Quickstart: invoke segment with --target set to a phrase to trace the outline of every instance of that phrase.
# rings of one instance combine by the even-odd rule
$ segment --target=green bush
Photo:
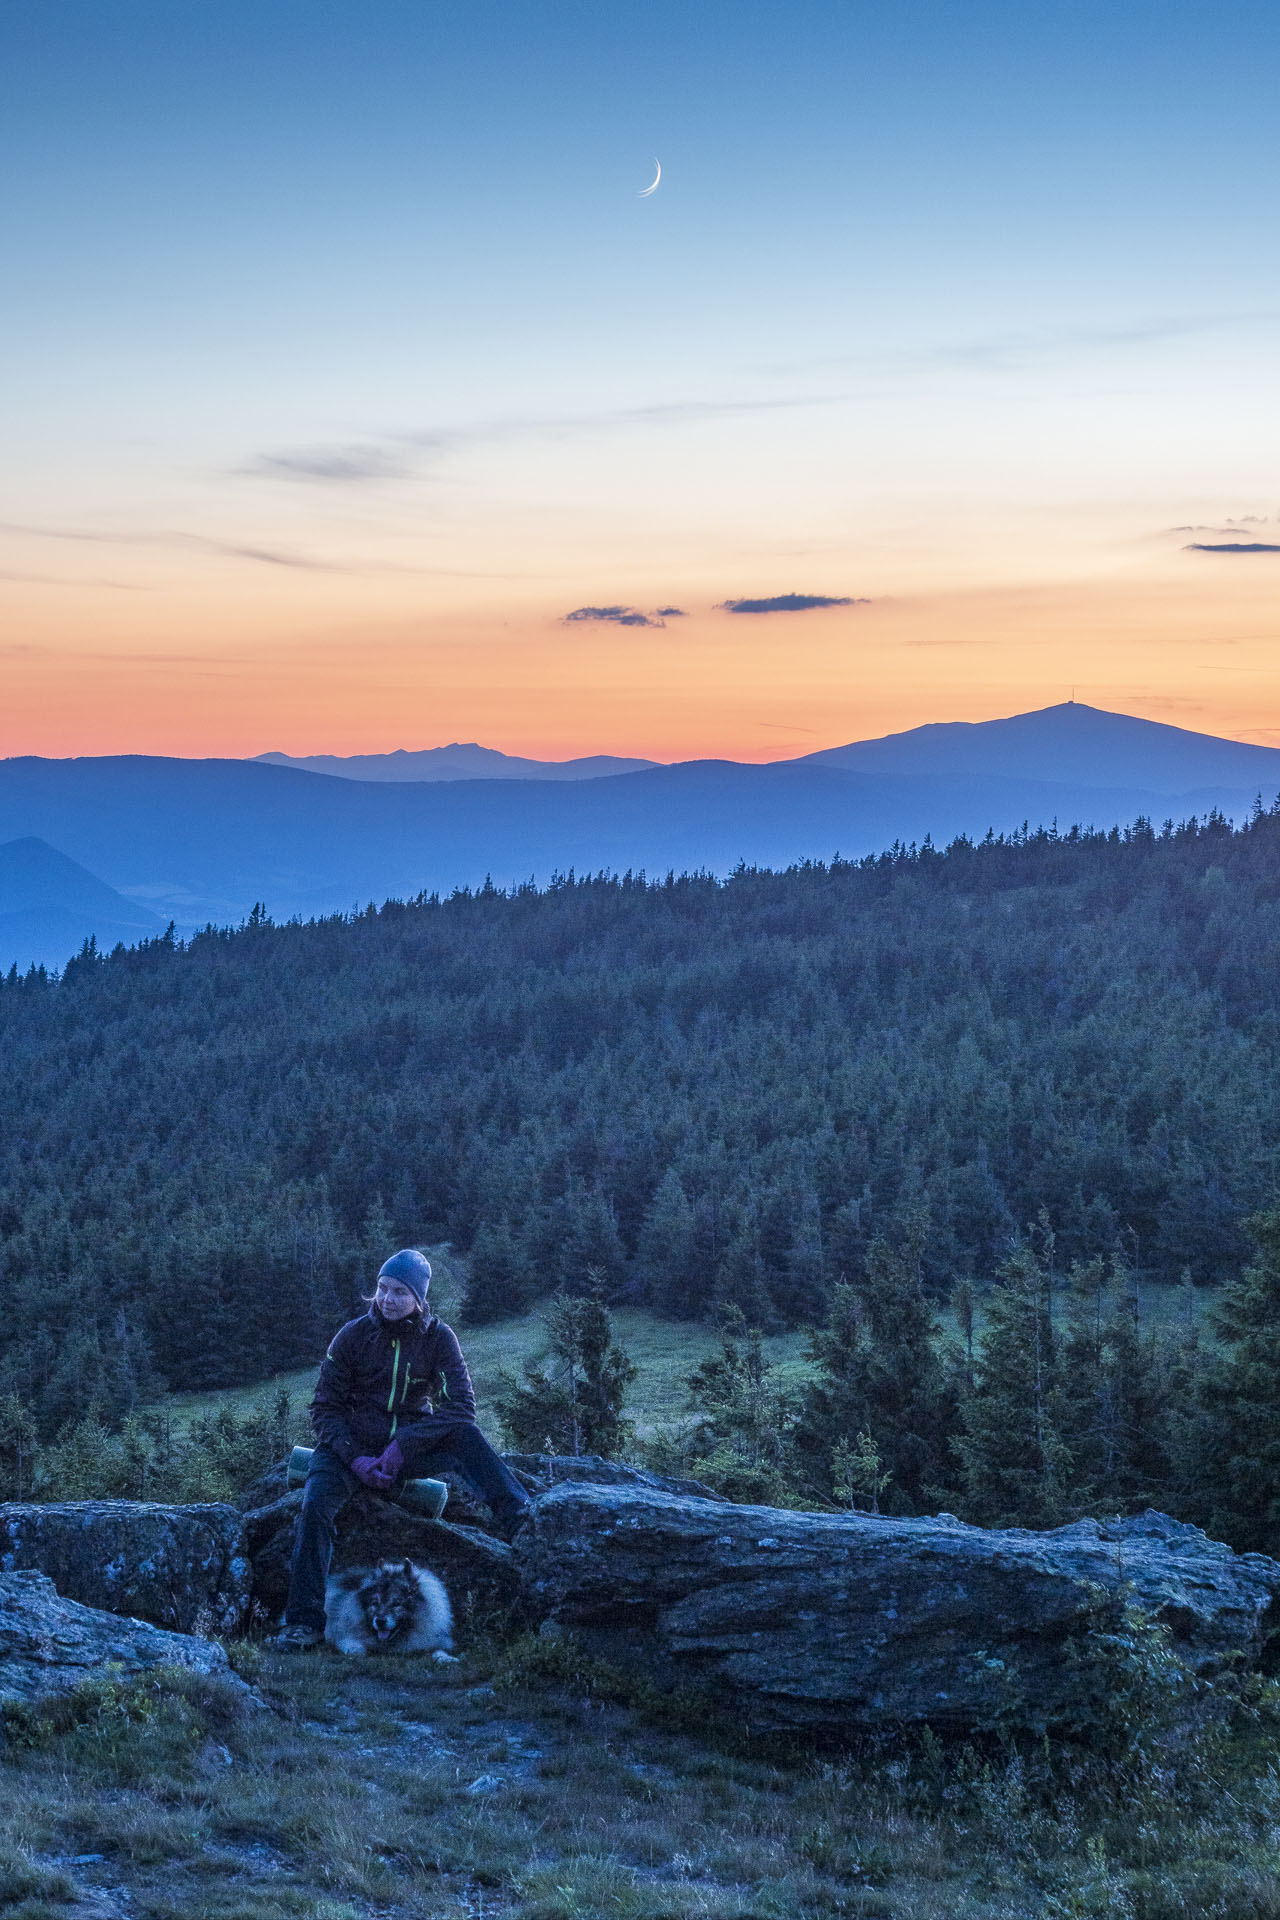
[[[95,1406],[64,1427],[53,1441],[30,1454],[31,1487],[27,1497],[39,1501],[99,1499],[124,1499],[180,1502],[231,1499],[290,1450],[295,1418],[289,1393],[282,1390],[238,1416],[226,1408],[198,1419],[182,1432],[159,1415],[130,1415],[118,1431],[110,1431]]]

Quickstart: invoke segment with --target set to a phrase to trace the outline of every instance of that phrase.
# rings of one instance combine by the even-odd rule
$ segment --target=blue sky
[[[687,705],[693,739],[723,666],[712,608],[731,595],[805,590],[923,608],[946,629],[958,596],[1041,593],[1022,638],[1089,619],[1072,594],[1130,588],[1108,699],[1186,700],[1190,662],[1136,667],[1142,591],[1205,596],[1199,643],[1228,628],[1247,649],[1262,645],[1277,574],[1193,570],[1172,527],[1239,521],[1280,539],[1274,448],[1279,255],[1273,206],[1280,82],[1280,14],[1273,8],[788,5],[343,4],[8,1],[0,15],[0,248],[8,265],[0,322],[10,428],[0,462],[0,557],[22,637],[49,673],[14,690],[28,735],[76,647],[137,655],[99,715],[132,711],[148,658],[176,644],[219,649],[247,715],[305,662],[318,685],[361,635],[394,652],[407,621],[449,685],[448,645],[465,632],[475,659],[516,623],[528,687],[564,704],[561,612],[595,601],[690,601],[683,671],[662,696]],[[1001,655],[930,689],[943,706],[1036,699],[1011,627]],[[818,660],[811,616],[796,618],[819,707],[828,712],[857,613],[828,619]],[[915,699],[906,620],[862,665],[887,715]],[[192,738],[191,693],[157,672],[140,704],[175,740]],[[447,724],[512,724],[483,694],[512,671],[495,653]],[[616,674],[568,746],[622,745]],[[1255,669],[1246,697],[1258,733],[1280,726],[1280,692]],[[397,709],[389,686],[350,745],[387,745]],[[763,702],[777,698],[767,663],[751,658]],[[336,683],[313,728],[346,709]],[[235,730],[229,680],[216,728]],[[660,157],[662,187],[640,200]]]

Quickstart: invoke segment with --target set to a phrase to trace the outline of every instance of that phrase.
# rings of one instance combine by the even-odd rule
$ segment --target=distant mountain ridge
[[[113,896],[78,905],[74,938],[65,919],[51,920],[49,936],[65,959],[91,931],[103,944],[156,931],[172,917],[180,931],[241,921],[259,900],[276,919],[349,911],[373,901],[483,884],[546,883],[556,871],[728,872],[738,864],[781,867],[807,859],[853,858],[931,836],[936,843],[1039,825],[1110,827],[1147,815],[1156,823],[1218,810],[1238,820],[1280,791],[1280,752],[1067,703],[1009,720],[931,727],[767,765],[697,760],[592,778],[341,778],[267,760],[186,760],[146,756],[0,760],[0,840],[35,838],[54,848]],[[121,895],[139,930],[121,935]],[[0,939],[0,965],[19,957],[11,939]],[[0,933],[7,908],[0,870]]]
[[[558,762],[524,758],[472,743],[456,743],[424,750],[397,749],[383,754],[290,756],[280,752],[267,752],[254,757],[259,762],[358,780],[407,782],[476,779],[514,779],[581,780],[643,770],[659,763],[600,754]]]
[[[1176,795],[1194,788],[1247,786],[1252,780],[1280,792],[1280,749],[1227,739],[1069,701],[1023,714],[979,722],[941,722],[766,764],[825,766],[894,777],[928,776],[935,779],[1001,777],[1094,786],[1137,788]],[[352,756],[259,754],[254,761],[355,779],[407,782],[470,779],[590,779],[640,771],[671,763],[598,754],[559,762],[524,758],[472,743],[453,743],[442,747]]]

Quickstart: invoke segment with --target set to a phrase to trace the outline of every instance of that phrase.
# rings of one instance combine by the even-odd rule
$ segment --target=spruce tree
[[[990,1526],[1052,1527],[1066,1518],[1066,1481],[1071,1459],[1060,1429],[1055,1350],[1051,1311],[1052,1272],[1049,1253],[1024,1244],[1005,1261],[988,1299],[975,1385],[961,1409],[961,1430],[955,1443],[962,1468],[965,1514],[970,1520]]]
[[[31,1408],[16,1391],[11,1390],[0,1396],[0,1498],[22,1502],[30,1495],[38,1436],[35,1416]]]
[[[827,1325],[811,1335],[810,1356],[818,1371],[802,1402],[795,1443],[815,1492],[833,1492],[833,1461],[838,1448],[857,1449],[862,1433],[869,1434],[888,1477],[883,1503],[888,1511],[920,1512],[945,1480],[949,1464],[948,1444],[954,1419],[954,1401],[937,1347],[938,1321],[921,1283],[926,1226],[923,1213],[917,1209],[899,1245],[877,1237],[869,1250],[863,1276],[855,1285],[845,1281],[835,1287]]]
[[[655,1312],[675,1318],[696,1318],[706,1305],[698,1296],[694,1271],[695,1215],[675,1167],[668,1167],[644,1215],[639,1231],[635,1262],[636,1287],[642,1300]]]
[[[564,1241],[561,1251],[562,1281],[569,1291],[576,1293],[594,1284],[602,1286],[614,1298],[625,1274],[625,1259],[613,1206],[598,1188],[587,1189],[576,1183],[566,1196]]]
[[[476,1233],[469,1258],[466,1303],[467,1320],[471,1323],[480,1325],[525,1312],[536,1294],[536,1277],[522,1259],[507,1219],[503,1217],[483,1223]]]
[[[1142,1336],[1136,1295],[1122,1262],[1115,1256],[1074,1265],[1068,1278],[1066,1329],[1058,1342],[1057,1415],[1062,1431],[1070,1434],[1069,1504],[1074,1512],[1130,1511],[1165,1494],[1170,1473],[1168,1407],[1163,1390],[1168,1371],[1155,1340]]]
[[[603,1300],[603,1276],[593,1270],[588,1276],[589,1293],[576,1297],[562,1293],[549,1302],[542,1316],[549,1352],[525,1361],[522,1381],[503,1371],[494,1399],[499,1416],[518,1450],[578,1455],[586,1453],[616,1457],[631,1439],[631,1427],[624,1414],[625,1395],[638,1370],[614,1340],[611,1321]]]
[[[1279,1204],[1243,1223],[1257,1250],[1254,1260],[1238,1279],[1223,1288],[1210,1317],[1222,1350],[1205,1367],[1200,1381],[1198,1432],[1198,1501],[1210,1530],[1240,1550],[1280,1552],[1280,1208]]]
[[[776,1381],[775,1370],[764,1354],[761,1330],[749,1327],[740,1308],[731,1304],[722,1311],[719,1349],[689,1375],[690,1405],[699,1418],[691,1438],[689,1463],[697,1474],[733,1500],[779,1504],[788,1499],[792,1490],[787,1448],[794,1415],[791,1397]]]

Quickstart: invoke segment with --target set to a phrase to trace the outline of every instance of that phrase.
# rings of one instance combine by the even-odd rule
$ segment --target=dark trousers
[[[297,1520],[285,1622],[323,1630],[325,1623],[324,1594],[336,1537],[335,1517],[361,1483],[327,1446],[316,1446],[306,1477],[302,1508]],[[435,1417],[400,1427],[396,1435],[405,1458],[404,1479],[428,1475],[436,1468],[452,1468],[465,1478],[502,1524],[512,1520],[528,1503],[528,1495],[474,1423]]]

